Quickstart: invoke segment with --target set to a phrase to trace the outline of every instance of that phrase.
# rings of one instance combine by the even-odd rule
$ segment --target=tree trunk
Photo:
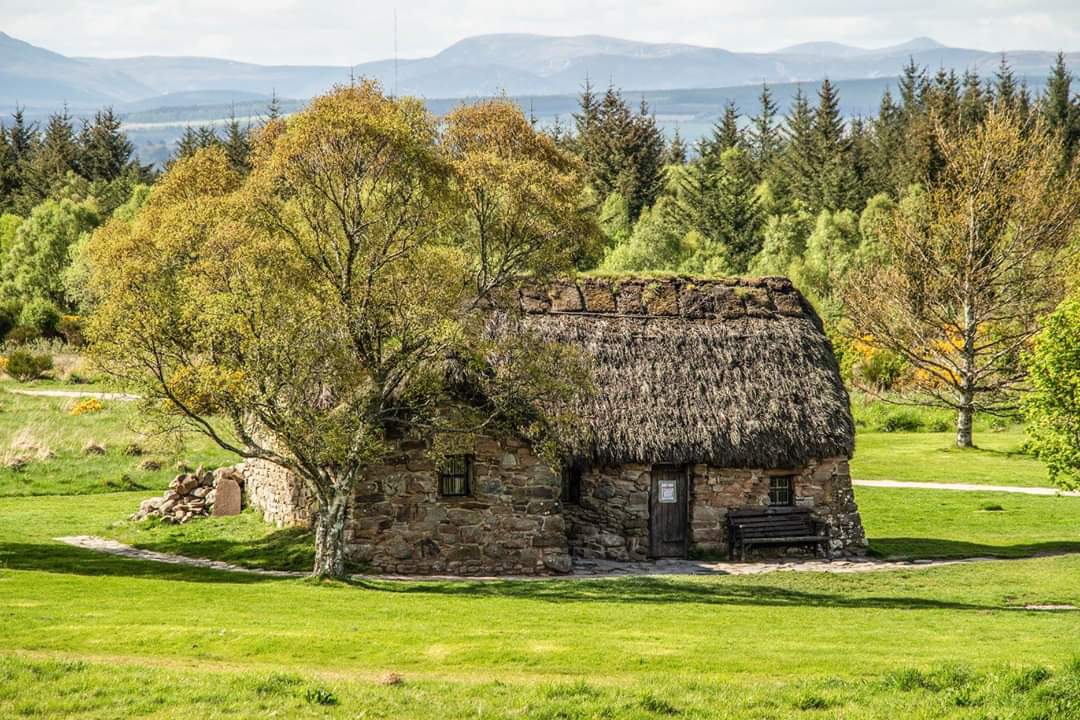
[[[975,346],[978,330],[978,325],[974,311],[973,302],[967,301],[964,307],[964,343],[961,351],[963,362],[961,374],[960,400],[958,411],[956,444],[958,448],[973,448],[973,424],[975,388],[976,382],[976,355]]]
[[[320,503],[316,517],[315,562],[312,576],[326,578],[341,578],[345,576],[345,525],[349,492],[335,488],[333,495],[328,503]]]
[[[958,409],[957,429],[956,444],[958,448],[973,448],[973,407],[971,400],[970,394],[965,394],[964,401]]]

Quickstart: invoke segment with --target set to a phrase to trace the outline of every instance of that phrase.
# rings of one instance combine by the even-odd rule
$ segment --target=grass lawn
[[[988,556],[1007,557],[1024,557],[1040,553],[1060,551],[1080,552],[1080,497],[1033,496],[998,492],[966,492],[857,487],[856,496],[872,553],[885,557],[939,558]]]
[[[1038,460],[1021,452],[1025,436],[1021,428],[1013,427],[1003,431],[986,431],[976,434],[977,448],[961,450],[955,447],[954,433],[906,432],[875,432],[860,430],[857,434],[855,455],[851,463],[852,477],[859,479],[883,479],[909,481],[957,482],[983,484],[1029,486],[1051,486],[1045,466]]]
[[[138,489],[162,490],[176,474],[176,462],[183,460],[215,466],[233,462],[232,457],[203,438],[193,437],[184,448],[178,448],[162,439],[148,438],[137,429],[136,404],[120,401],[102,401],[103,411],[72,417],[71,410],[79,400],[68,398],[34,397],[6,392],[13,388],[41,388],[38,384],[22,385],[0,382],[0,461],[0,496],[60,494],[86,494]],[[88,442],[102,444],[106,450],[105,455],[86,455],[82,450]],[[159,470],[139,469],[147,458],[162,463]],[[143,449],[143,456],[125,455],[124,448],[134,444]],[[28,461],[21,467],[12,467],[9,460],[22,455]],[[63,389],[79,389],[83,386],[70,386]]]
[[[267,579],[104,556],[50,541],[58,534],[91,533],[123,516],[142,494],[119,493],[104,496],[0,498],[0,717],[251,716],[372,717],[632,717],[973,717],[999,716],[1068,718],[1080,704],[1080,614],[1017,610],[1026,604],[1080,604],[1080,555],[857,575],[781,573],[754,577],[668,578],[568,581],[313,584],[302,580]],[[404,677],[400,685],[381,678],[392,671]]]
[[[139,546],[263,567],[308,568],[312,542],[307,532],[269,527],[251,513],[172,526],[123,520],[172,476],[176,457],[213,466],[230,460],[207,444],[194,443],[182,454],[154,448],[150,456],[167,462],[161,472],[138,471],[140,459],[119,452],[129,442],[152,446],[132,429],[134,405],[106,402],[102,413],[78,417],[66,414],[71,401],[0,394],[0,453],[21,434],[48,445],[54,457],[33,461],[20,471],[0,470],[0,718],[228,717],[413,718],[1012,718],[1071,720],[1080,716],[1080,613],[1024,610],[1025,605],[1080,605],[1080,554],[853,575],[781,573],[760,576],[656,577],[605,580],[313,583],[305,580],[266,578],[132,560],[77,549],[53,541],[58,535],[105,534]],[[1021,556],[1044,550],[1080,549],[1080,498],[857,488],[872,549],[883,556],[948,557],[990,554]],[[1011,459],[988,450],[970,453],[932,452],[945,435],[919,434],[906,460],[890,460],[889,444],[907,435],[860,432],[858,462],[874,467],[872,444],[881,435],[877,466],[923,466],[916,479],[957,479],[956,472],[991,478]],[[148,490],[120,492],[106,480],[125,474]],[[82,456],[87,439],[107,444],[106,456]],[[933,477],[939,467],[956,466],[951,477]]]

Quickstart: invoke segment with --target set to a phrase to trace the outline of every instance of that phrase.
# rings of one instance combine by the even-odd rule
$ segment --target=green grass
[[[130,510],[140,493],[0,499],[0,653],[0,715],[112,717],[144,713],[158,717],[263,716],[271,706],[288,716],[481,717],[658,717],[674,714],[687,717],[814,717],[824,709],[854,717],[934,717],[972,701],[972,714],[1032,707],[1066,718],[1053,704],[1075,700],[1075,682],[1065,667],[1080,650],[1077,614],[1018,611],[1025,604],[1080,604],[1080,555],[855,575],[780,573],[761,576],[655,577],[583,581],[417,582],[364,581],[346,584],[246,576],[103,555],[57,544],[56,535],[94,532]],[[1050,676],[1026,691],[1005,688],[1020,667],[1044,667]],[[377,679],[390,670],[405,677],[401,686],[382,686]],[[328,698],[310,687],[328,691],[338,704],[319,705],[310,699]],[[947,670],[957,664],[965,670],[954,678]]]
[[[302,528],[277,528],[264,522],[259,514],[252,510],[246,510],[239,515],[228,517],[211,517],[182,525],[166,524],[155,518],[139,521],[116,522],[102,528],[95,533],[136,547],[168,553],[226,561],[248,567],[285,570],[311,571],[314,561],[313,532]]]
[[[1039,553],[1068,551],[1080,553],[1080,498],[1024,495],[1014,493],[942,491],[857,487],[856,497],[872,552],[877,555],[916,558],[947,558],[983,556],[1024,557]]]
[[[124,521],[153,490],[114,493],[102,480],[125,473],[157,491],[175,471],[135,475],[138,460],[117,452],[127,442],[150,444],[133,431],[134,405],[106,402],[106,412],[75,418],[64,413],[70,401],[0,395],[0,401],[0,452],[21,429],[48,442],[56,457],[32,463],[18,474],[0,470],[0,717],[79,718],[151,717],[484,718],[1040,718],[1070,720],[1080,715],[1080,612],[1027,612],[1025,605],[1080,605],[1080,554],[859,574],[776,573],[756,576],[656,577],[586,580],[312,583],[126,559],[61,545],[53,537],[76,534],[107,535],[138,546],[262,567],[305,569],[312,563],[310,534],[265,525],[251,512],[176,526]],[[874,552],[916,557],[1019,556],[1050,550],[1080,550],[1080,498],[860,488],[856,492]],[[947,451],[948,434],[860,431],[855,476],[1034,484],[1037,462],[1004,452],[1023,441],[1016,430],[976,434],[983,451]],[[192,444],[183,457],[210,465],[229,460],[207,445]],[[107,456],[84,458],[78,451],[89,438],[110,446]]]
[[[149,437],[137,428],[136,404],[120,401],[103,401],[104,411],[72,417],[70,410],[78,400],[70,398],[30,397],[0,390],[0,457],[24,454],[33,456],[21,470],[0,466],[0,496],[102,493],[136,489],[162,490],[176,474],[176,462],[183,460],[215,466],[234,462],[232,456],[200,437],[192,437],[184,448],[178,448],[160,438]],[[106,455],[83,455],[82,448],[91,441],[106,447]],[[130,444],[140,445],[145,454],[138,457],[126,456],[122,450]],[[141,470],[138,465],[148,458],[161,462],[161,470]],[[38,449],[26,451],[12,446],[20,442]],[[0,388],[36,387],[3,383]]]
[[[1051,486],[1045,466],[1038,460],[1021,452],[1025,437],[1022,430],[1014,428],[1000,432],[986,432],[976,435],[977,449],[957,449],[952,433],[888,433],[860,431],[857,435],[855,455],[851,463],[852,477],[860,479],[884,479],[923,482],[944,482],[1028,486]]]

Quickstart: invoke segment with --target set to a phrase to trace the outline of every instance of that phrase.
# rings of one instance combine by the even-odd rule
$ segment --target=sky
[[[995,51],[1025,49],[1080,51],[1080,3],[1076,0],[863,0],[755,0],[746,3],[721,0],[529,0],[379,0],[0,0],[0,32],[69,56],[125,57],[139,55],[202,55],[266,64],[352,64],[394,56],[394,9],[398,18],[398,50],[400,58],[429,56],[465,37],[501,31],[557,35],[600,34],[651,42],[684,42],[741,51],[769,51],[800,42],[833,41],[865,47],[880,47],[927,35],[947,45]]]

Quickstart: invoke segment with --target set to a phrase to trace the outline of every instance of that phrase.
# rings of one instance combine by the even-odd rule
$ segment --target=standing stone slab
[[[217,480],[214,506],[213,511],[213,516],[228,516],[240,514],[241,509],[241,493],[239,485],[233,478],[225,476]]]

